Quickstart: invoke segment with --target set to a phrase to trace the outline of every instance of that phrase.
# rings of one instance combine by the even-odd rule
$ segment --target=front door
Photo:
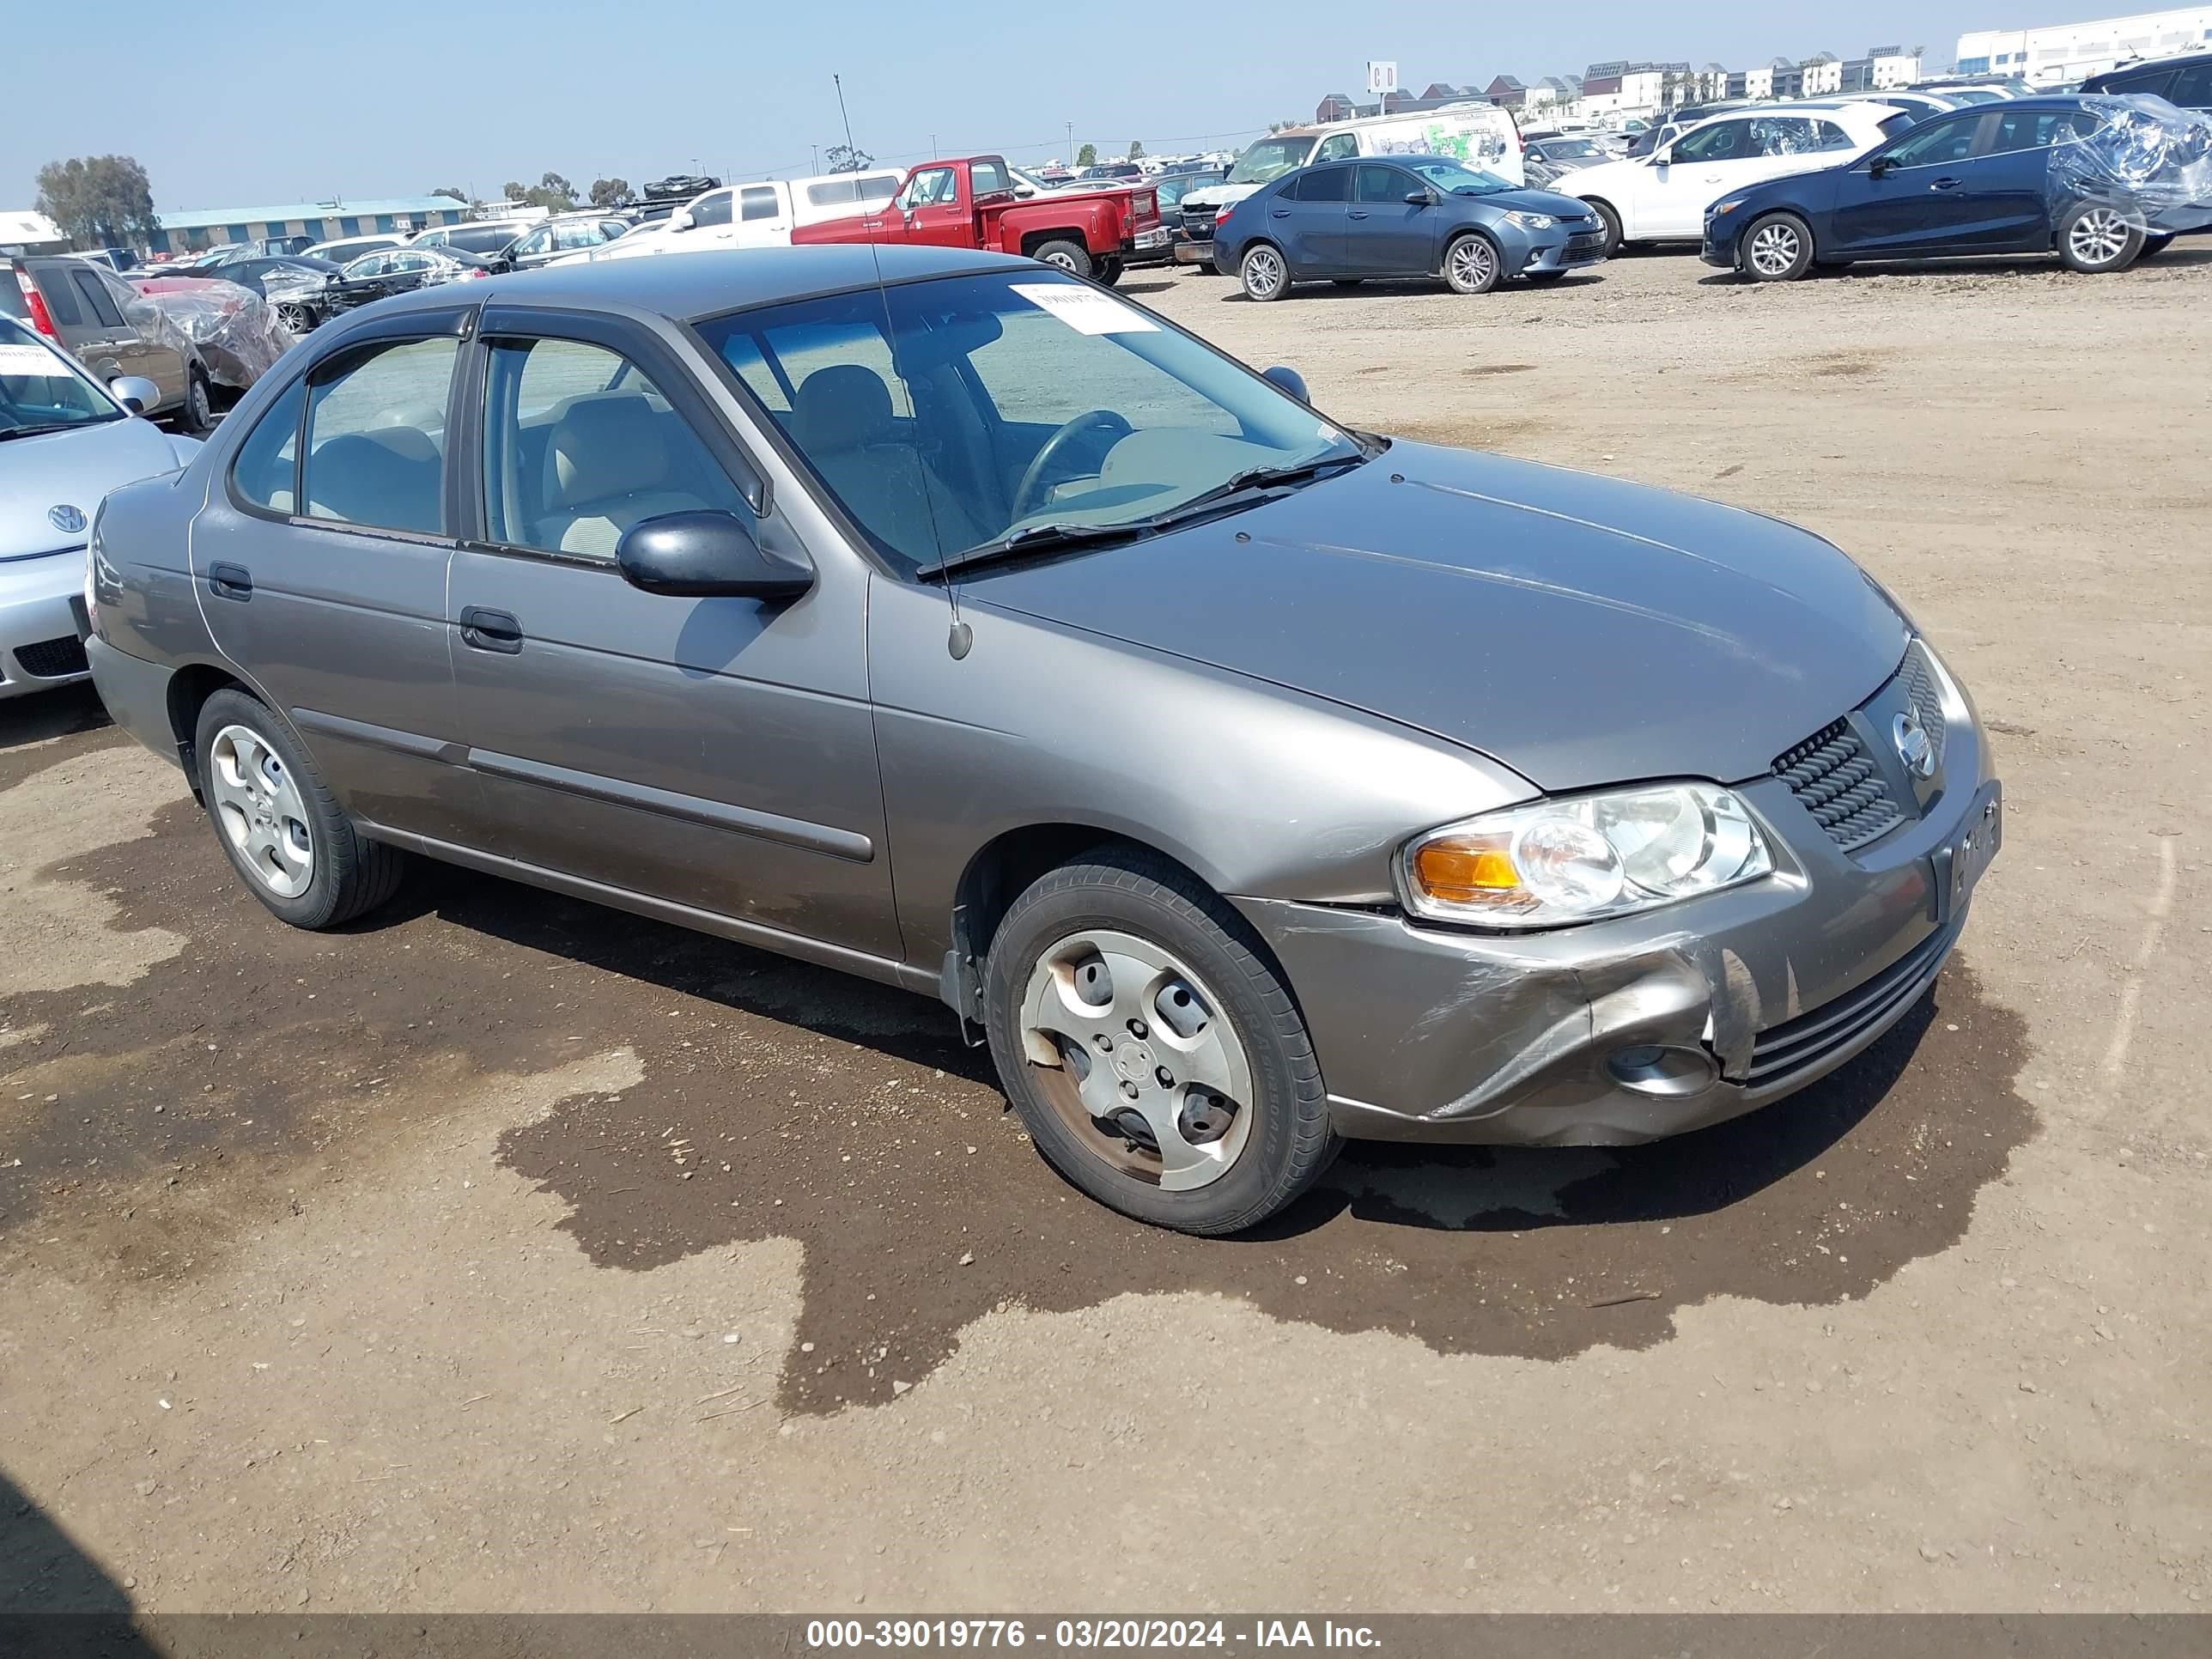
[[[620,536],[635,523],[676,512],[726,512],[745,520],[763,545],[805,556],[738,441],[678,349],[638,325],[496,306],[488,309],[469,384],[483,388],[471,519],[482,528],[455,556],[447,608],[471,765],[482,782],[487,818],[474,844],[532,867],[877,955],[899,954],[866,670],[866,570],[854,560],[819,560],[817,586],[795,602],[655,595],[626,584],[614,559]]]
[[[1442,220],[1439,208],[1429,205],[1426,183],[1401,167],[1378,163],[1363,163],[1354,169],[1353,198],[1348,210],[1343,264],[1346,274],[1367,276],[1414,276],[1434,272],[1438,266],[1437,228]]]
[[[1979,132],[1990,116],[1977,109],[1930,119],[1856,164],[1839,180],[1832,220],[1832,252],[1845,257],[1869,257],[1888,252],[1933,252],[1952,246],[1972,208],[1965,197]]]
[[[921,168],[908,180],[894,202],[891,212],[886,216],[900,240],[955,247],[972,246],[975,240],[974,218],[969,204],[963,200],[958,169],[946,166]]]
[[[447,531],[451,389],[465,312],[395,316],[380,335],[319,364],[262,410],[195,525],[189,553],[205,620],[223,654],[243,665],[302,736],[343,805],[371,823],[443,839],[458,838],[478,817],[472,781],[461,768],[444,603],[453,544]]]

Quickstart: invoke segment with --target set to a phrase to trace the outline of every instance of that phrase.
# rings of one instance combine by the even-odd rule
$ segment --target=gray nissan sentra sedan
[[[1779,1098],[1850,1059],[1908,1011],[1942,968],[2000,835],[1998,783],[1971,699],[1885,592],[1825,540],[1755,514],[1615,481],[1349,430],[1316,413],[1287,370],[1260,375],[1104,289],[1009,257],[920,248],[860,246],[605,263],[430,290],[369,307],[312,337],[259,382],[184,472],[110,495],[93,529],[89,656],[119,722],[184,768],[239,874],[283,921],[330,927],[386,899],[409,851],[580,896],[940,997],[994,1060],[1045,1158],[1086,1193],[1149,1223],[1213,1234],[1255,1224],[1314,1182],[1345,1137],[1571,1145],[1631,1143],[1722,1121]]]

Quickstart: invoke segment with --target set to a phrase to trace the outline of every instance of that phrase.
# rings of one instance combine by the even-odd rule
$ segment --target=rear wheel
[[[258,701],[241,692],[225,690],[207,699],[197,724],[194,752],[206,809],[225,854],[261,903],[289,925],[310,930],[334,927],[384,902],[397,890],[404,859],[397,849],[361,838],[289,726]]]
[[[210,381],[204,369],[195,364],[188,369],[188,380],[185,400],[178,416],[178,422],[181,431],[192,435],[204,434],[212,428],[214,422]]]
[[[1104,286],[1112,287],[1118,283],[1125,273],[1125,263],[1120,257],[1109,257],[1099,262],[1094,278]]]
[[[1051,264],[1082,278],[1093,276],[1095,264],[1087,249],[1079,243],[1056,238],[1041,244],[1032,251],[1031,257],[1042,263]]]
[[[1282,253],[1272,245],[1262,242],[1248,248],[1239,264],[1240,277],[1248,297],[1257,302],[1270,302],[1283,298],[1290,287],[1288,267]]]
[[[1814,262],[1814,242],[1808,226],[1794,214],[1777,213],[1758,219],[1745,229],[1741,266],[1746,276],[1755,282],[1793,281],[1804,276]]]
[[[2146,241],[2142,232],[2116,209],[2099,203],[2079,203],[2063,216],[2057,228],[2057,244],[2060,259],[2069,269],[2090,275],[2123,270],[2141,255]]]
[[[1016,901],[992,943],[986,968],[987,1018],[993,1055],[1007,1093],[1041,1152],[1066,1179],[1101,1202],[1150,1224],[1200,1234],[1232,1233],[1255,1224],[1291,1201],[1321,1175],[1339,1149],[1311,1042],[1289,993],[1237,914],[1176,866],[1134,850],[1107,848],[1042,877]]]
[[[1468,233],[1455,240],[1445,250],[1442,270],[1448,285],[1457,294],[1471,295],[1486,293],[1498,285],[1502,268],[1498,250],[1486,237],[1479,233]]]

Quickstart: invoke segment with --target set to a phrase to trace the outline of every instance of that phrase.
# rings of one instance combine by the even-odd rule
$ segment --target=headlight
[[[1503,215],[1506,220],[1525,230],[1540,231],[1552,228],[1557,222],[1553,216],[1516,210],[1508,210]]]
[[[1535,929],[1631,914],[1757,879],[1774,867],[1765,840],[1742,802],[1731,791],[1707,783],[1680,782],[1553,799],[1500,811],[1432,830],[1407,844],[1399,858],[1400,885],[1409,910],[1422,917],[1504,929]]]
[[[1717,218],[1739,210],[1744,204],[1744,198],[1729,198],[1714,204],[1709,210],[1709,217]]]

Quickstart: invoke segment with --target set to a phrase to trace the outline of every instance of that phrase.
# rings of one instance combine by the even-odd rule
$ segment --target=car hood
[[[1595,216],[1588,203],[1571,195],[1534,185],[1504,191],[1464,197],[1453,195],[1451,201],[1479,203],[1496,210],[1547,215],[1579,222]]]
[[[88,538],[87,527],[65,528],[72,507],[88,523],[104,495],[123,485],[183,466],[198,445],[195,440],[173,437],[143,419],[129,419],[0,441],[0,562],[82,545]]]
[[[1896,670],[1907,642],[1906,623],[1873,581],[1833,546],[1811,533],[1746,511],[1647,487],[1474,453],[1401,442],[1366,465],[1243,513],[1124,546],[977,573],[962,583],[967,598],[1328,699],[1482,751],[1547,792],[1672,775],[1737,782],[1768,770],[1776,757],[1866,699]]]

